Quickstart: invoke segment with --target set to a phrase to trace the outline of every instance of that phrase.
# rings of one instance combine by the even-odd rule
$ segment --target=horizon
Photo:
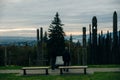
[[[95,0],[88,1],[84,0],[74,0],[76,1],[68,0],[64,1],[64,0],[57,1],[53,0],[50,1],[48,0],[9,0],[2,0],[0,4],[0,36],[10,36],[29,37],[36,37],[36,29],[43,27],[44,32],[45,31],[48,31],[49,26],[54,17],[56,12],[59,12],[60,18],[63,24],[64,24],[63,29],[67,36],[71,35],[82,35],[82,27],[86,27],[87,31],[86,30],[86,34],[89,34],[89,24],[93,23],[92,22],[92,17],[95,16],[97,17],[98,23],[98,32],[99,34],[102,29],[103,31],[103,33],[107,33],[107,31],[108,29],[110,33],[111,32],[113,31],[113,12],[116,11],[118,16],[118,32],[120,29],[120,10],[120,4],[119,6],[120,1],[118,0]]]

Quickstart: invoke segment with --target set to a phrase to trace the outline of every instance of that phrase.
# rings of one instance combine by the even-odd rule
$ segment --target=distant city
[[[36,38],[34,37],[18,37],[8,36],[10,37],[5,36],[1,36],[0,39],[0,46],[7,46],[14,45],[19,46],[23,46],[27,44],[27,45],[32,46],[36,44]]]
[[[15,36],[17,37],[9,36],[10,37],[6,36],[0,36],[0,46],[6,46],[11,45],[22,46],[26,45],[27,42],[27,45],[31,46],[35,45],[37,41],[36,37],[19,37]],[[73,35],[73,42],[77,42],[79,40],[82,44],[82,35]],[[69,36],[66,36],[65,39],[68,40],[69,38]],[[88,36],[89,36],[89,35],[88,34]]]

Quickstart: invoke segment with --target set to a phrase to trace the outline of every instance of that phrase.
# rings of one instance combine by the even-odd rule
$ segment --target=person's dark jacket
[[[66,62],[70,61],[70,55],[68,51],[69,50],[65,50],[64,54],[63,55],[63,61],[67,61]]]

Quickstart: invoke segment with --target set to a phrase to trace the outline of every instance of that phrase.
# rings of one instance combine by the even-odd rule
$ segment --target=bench
[[[86,74],[86,70],[88,66],[61,66],[59,67],[60,71],[60,74],[63,74],[63,69],[84,69],[84,74]]]
[[[37,70],[44,69],[46,73],[46,75],[50,74],[48,73],[48,69],[51,67],[24,67],[22,68],[23,72],[23,75],[27,75],[26,69],[27,70]]]

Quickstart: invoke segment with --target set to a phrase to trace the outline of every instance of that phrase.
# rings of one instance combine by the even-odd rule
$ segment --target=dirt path
[[[87,71],[88,74],[93,74],[95,72],[120,72],[120,68],[88,68]],[[21,70],[0,70],[0,73],[14,73],[23,74],[23,71]],[[27,73],[30,74],[44,74],[45,72],[45,70],[28,70]],[[69,72],[63,72],[66,73],[84,73],[83,69],[70,69]],[[59,69],[51,70],[50,68],[49,73],[51,75],[59,75],[60,74],[60,70]]]

